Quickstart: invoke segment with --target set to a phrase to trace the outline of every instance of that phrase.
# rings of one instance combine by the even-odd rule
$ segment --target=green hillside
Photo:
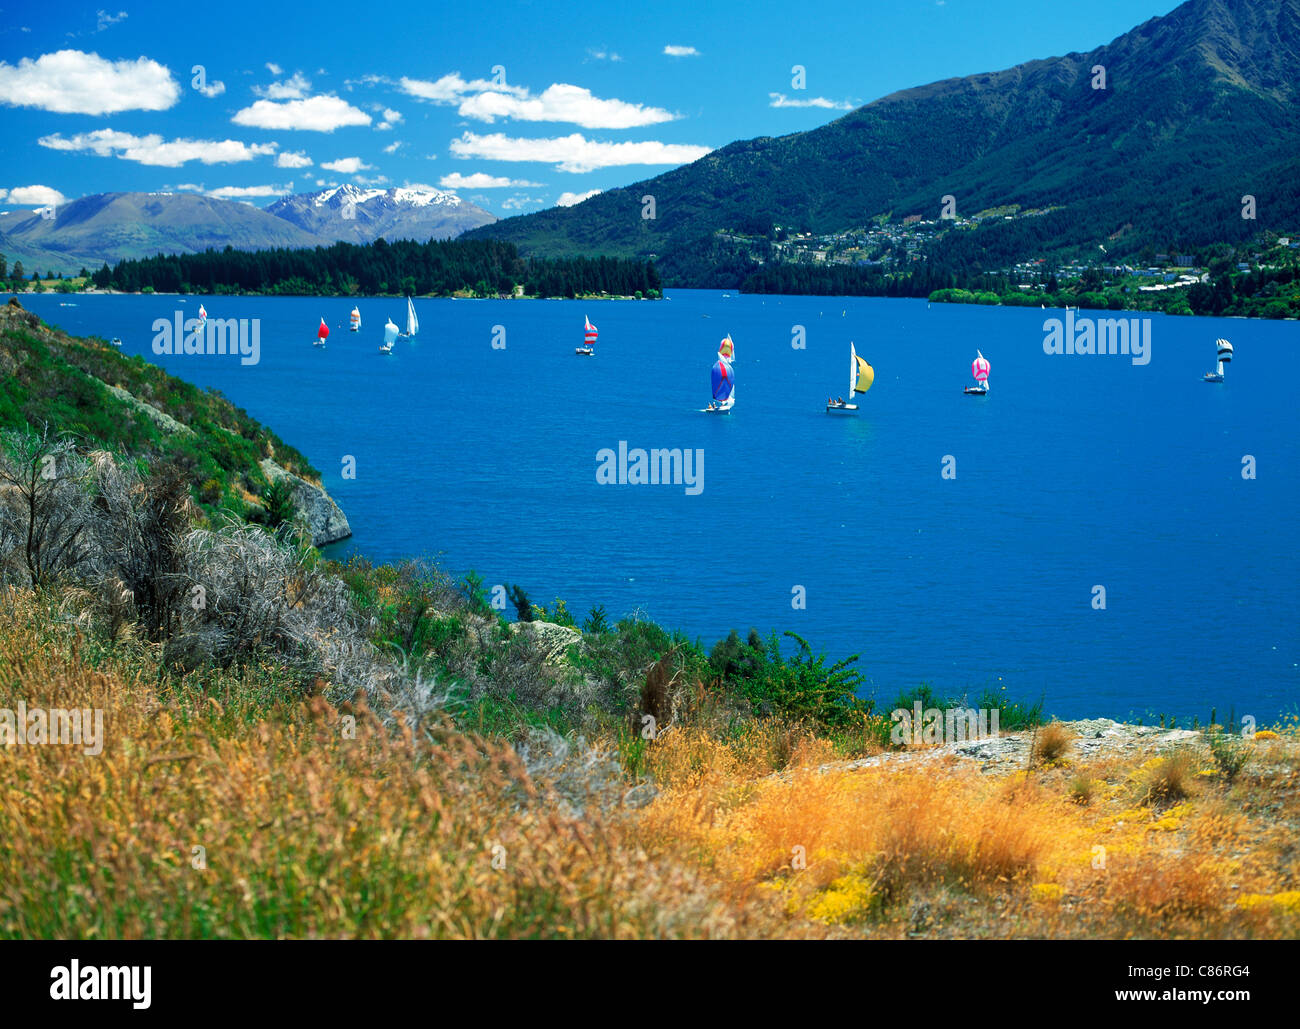
[[[944,256],[987,267],[1043,253],[1096,253],[1100,244],[1115,258],[1142,250],[1245,241],[1263,228],[1284,228],[1300,219],[1300,125],[1293,100],[1300,75],[1300,0],[1190,0],[1167,16],[1153,19],[1095,51],[1026,63],[1001,72],[948,80],[886,96],[812,132],[735,142],[683,168],[593,197],[580,205],[513,218],[473,231],[469,237],[512,240],[527,254],[654,256],[668,285],[736,285],[746,264],[716,240],[717,230],[770,235],[776,230],[828,232],[864,225],[877,216],[938,218],[943,195],[953,195],[959,216],[1009,204],[1057,209],[1041,217],[992,225],[947,244],[960,252]],[[1257,219],[1242,219],[1242,196],[1256,197]],[[641,219],[641,197],[655,196],[656,218]],[[1105,89],[1094,88],[1098,66],[1105,68]]]
[[[100,449],[152,465],[173,464],[183,472],[196,499],[211,512],[223,510],[243,519],[270,484],[259,462],[269,457],[288,472],[318,482],[320,477],[304,456],[215,391],[204,390],[174,377],[140,357],[126,357],[103,341],[65,336],[11,300],[0,311],[0,432],[36,430],[52,437],[67,436],[81,449]]]

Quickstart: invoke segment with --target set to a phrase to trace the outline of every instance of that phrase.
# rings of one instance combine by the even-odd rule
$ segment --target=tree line
[[[213,293],[332,296],[365,295],[512,295],[519,286],[527,296],[568,297],[601,294],[658,297],[663,287],[654,262],[607,257],[542,259],[521,257],[515,244],[492,240],[400,241],[390,243],[382,238],[368,244],[337,243],[327,247],[242,251],[230,247],[198,253],[123,260],[111,269],[106,262],[92,277],[95,287],[126,292]]]

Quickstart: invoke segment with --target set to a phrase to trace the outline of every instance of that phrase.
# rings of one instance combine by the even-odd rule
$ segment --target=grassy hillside
[[[129,938],[267,938],[1028,937],[1293,938],[1300,929],[1299,869],[1292,841],[1300,823],[1300,750],[1295,733],[1255,741],[1244,769],[1220,762],[1203,742],[1166,755],[1138,750],[1101,759],[1082,757],[1062,729],[1029,768],[983,775],[979,762],[906,753],[873,767],[836,763],[836,746],[816,725],[779,718],[734,722],[697,709],[649,744],[634,767],[607,732],[589,741],[529,729],[514,741],[473,730],[456,704],[405,710],[405,728],[365,699],[340,703],[295,691],[272,660],[179,675],[130,633],[113,640],[72,598],[10,591],[0,605],[0,705],[104,709],[106,742],[97,757],[66,746],[0,746],[0,836],[0,937]],[[684,685],[707,696],[718,687],[704,680]]]
[[[138,356],[127,358],[103,340],[71,338],[47,325],[12,301],[0,309],[0,431],[35,428],[56,436],[70,436],[83,449],[101,449],[156,465],[172,464],[183,471],[196,499],[210,510],[224,510],[240,518],[269,485],[258,463],[269,456],[287,470],[318,483],[320,477],[303,455],[213,390],[203,390],[172,376]],[[125,391],[129,398],[107,387]]]

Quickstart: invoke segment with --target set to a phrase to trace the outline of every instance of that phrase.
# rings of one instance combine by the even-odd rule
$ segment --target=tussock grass
[[[128,632],[116,638],[87,629],[73,596],[24,590],[0,593],[0,705],[103,707],[108,740],[99,758],[62,746],[0,746],[0,937],[620,937],[769,936],[1295,937],[1300,860],[1293,843],[1300,816],[1300,764],[1294,732],[1255,745],[1251,776],[1224,782],[1205,746],[1158,756],[1120,754],[1069,774],[981,774],[977,764],[956,759],[843,768],[837,738],[823,726],[778,717],[737,721],[704,694],[658,738],[595,736],[589,743],[545,713],[480,707],[451,719],[434,708],[404,725],[358,699],[335,707],[325,687],[302,693],[290,668],[275,659],[180,674],[161,665],[159,646]],[[1076,803],[1085,781],[1090,803]]]
[[[1061,762],[1070,751],[1073,739],[1071,732],[1059,722],[1052,722],[1036,731],[1031,763],[1044,764],[1053,764]]]

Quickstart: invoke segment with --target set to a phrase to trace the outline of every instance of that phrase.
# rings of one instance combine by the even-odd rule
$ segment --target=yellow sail
[[[855,355],[857,367],[854,388],[855,393],[864,393],[869,390],[874,380],[874,370],[865,360]]]

